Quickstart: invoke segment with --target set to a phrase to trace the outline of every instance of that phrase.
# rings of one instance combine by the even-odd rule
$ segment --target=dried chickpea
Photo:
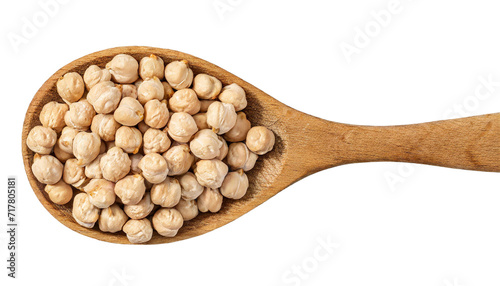
[[[244,109],[247,105],[246,95],[244,90],[237,84],[233,83],[233,84],[228,85],[223,88],[222,91],[219,96],[219,100],[224,103],[229,103],[233,105],[235,109],[235,111],[240,111]]]
[[[115,203],[116,196],[114,191],[115,185],[114,183],[104,179],[91,179],[89,183],[84,187],[84,191],[89,195],[89,199],[92,204],[99,208],[106,208],[110,206]]]
[[[56,85],[57,91],[59,95],[65,102],[69,104],[77,101],[83,96],[85,88],[84,82],[82,77],[78,73],[74,72],[68,72],[63,77],[59,78]]]
[[[44,191],[48,194],[51,201],[57,204],[62,205],[66,204],[67,203],[71,200],[73,195],[73,191],[71,187],[63,181],[61,180],[55,184],[51,185],[47,184],[44,189]]]
[[[57,132],[61,132],[61,131],[65,126],[64,118],[65,114],[69,109],[68,105],[64,103],[59,103],[52,101],[44,105],[41,112],[39,117],[40,121],[44,127],[48,127],[53,129]]]
[[[171,137],[173,139],[178,142],[183,143],[187,143],[191,138],[198,130],[196,123],[191,115],[187,113],[183,112],[179,112],[177,113],[173,113],[168,124],[168,133]]]
[[[64,165],[63,172],[63,177],[62,177],[64,182],[77,188],[81,187],[82,185],[86,183],[88,179],[87,178],[85,174],[85,167],[77,164],[78,159],[68,159]]]
[[[163,100],[164,98],[164,88],[161,82],[157,77],[155,77],[145,80],[139,85],[138,90],[138,99],[140,103],[144,105],[147,102],[154,99]]]
[[[242,169],[245,171],[249,171],[254,167],[258,157],[255,153],[251,152],[244,143],[240,142],[230,144],[227,157],[227,162],[229,166],[230,166],[232,170]]]
[[[164,76],[164,63],[162,59],[153,54],[152,54],[148,57],[144,57],[140,60],[139,67],[139,71],[140,77],[144,80],[151,78],[154,76],[159,77],[157,78],[162,79]]]
[[[253,127],[248,131],[246,139],[246,144],[249,150],[250,150],[258,155],[263,155],[272,150],[275,142],[275,137],[273,132],[265,127],[261,126],[256,126],[258,127]]]
[[[247,118],[245,113],[241,112],[238,112],[236,122],[233,128],[228,131],[228,132],[224,134],[224,137],[227,141],[232,142],[237,142],[244,141],[246,138],[247,134],[251,127],[251,123],[250,122]]]
[[[116,182],[127,175],[130,170],[131,162],[128,154],[124,153],[122,149],[118,147],[113,147],[108,150],[106,154],[101,158],[100,162],[100,166],[102,173],[103,178],[112,182]]]
[[[200,100],[200,112],[205,113],[208,111],[208,107],[214,102],[216,102],[216,100]]]
[[[133,83],[136,87],[138,89],[140,85],[141,83],[142,85],[143,80],[141,79],[139,79]]]
[[[196,124],[198,128],[198,130],[206,129],[210,128],[207,123],[207,117],[206,113],[200,113],[193,115],[193,119],[194,119]]]
[[[132,243],[144,243],[149,241],[152,237],[153,229],[149,220],[145,219],[138,220],[132,219],[127,221],[123,227],[123,231],[126,233],[128,240]]]
[[[201,195],[197,198],[197,202],[198,208],[200,212],[207,212],[209,211],[213,213],[217,212],[221,209],[222,205],[223,197],[220,193],[218,189],[214,189],[206,187]]]
[[[249,184],[248,178],[246,174],[245,174],[241,168],[237,171],[233,172],[229,172],[225,178],[221,187],[220,190],[221,193],[224,197],[232,199],[240,199],[246,194]]]
[[[115,194],[119,197],[123,204],[128,205],[134,205],[139,203],[143,197],[145,193],[146,189],[144,182],[144,178],[139,174],[129,175],[118,181],[115,186]]]
[[[119,123],[123,125],[130,126],[134,126],[138,124],[144,117],[144,107],[135,99],[130,97],[126,97],[121,100],[118,107],[115,111],[113,115],[115,120]]]
[[[104,81],[106,82],[101,82],[92,87],[87,95],[87,100],[94,108],[97,113],[106,114],[113,112],[118,106],[122,97],[122,89],[121,85],[116,85],[110,81]]]
[[[115,137],[115,146],[122,148],[125,152],[130,153],[136,154],[140,149],[142,142],[142,134],[137,128],[125,126],[121,126],[117,131]]]
[[[144,106],[144,123],[153,128],[163,128],[167,124],[169,117],[169,111],[167,107],[167,101],[165,100],[160,101],[156,99],[154,99],[147,102]]]
[[[71,127],[64,127],[58,140],[57,144],[61,150],[67,153],[73,154],[73,142],[74,138],[80,131]]]
[[[220,136],[219,137],[219,138],[222,142],[223,143],[221,149],[220,147],[220,152],[219,156],[216,157],[216,159],[221,160],[221,161],[225,159],[228,153],[228,146],[226,141]]]
[[[184,221],[188,221],[194,218],[198,215],[198,208],[196,200],[189,200],[181,199],[177,205],[176,204],[175,209],[179,211],[183,217]]]
[[[133,174],[140,174],[141,172],[141,171],[138,166],[138,165],[140,161],[143,157],[143,155],[138,153],[139,154],[133,154],[129,156],[131,161],[130,173]]]
[[[195,175],[191,172],[187,172],[179,178],[179,182],[181,186],[181,195],[184,200],[193,200],[197,198],[203,192],[204,188],[198,182]]]
[[[143,121],[141,121],[137,126],[137,127],[141,132],[143,134],[151,127],[149,126]]]
[[[112,148],[116,146],[114,141],[107,141],[106,143],[105,141],[106,147],[106,152],[110,150]]]
[[[136,99],[138,98],[137,87],[133,84],[123,84],[122,87],[122,99],[126,97],[128,97]]]
[[[212,159],[210,160],[201,160],[197,162],[195,167],[194,172],[198,181],[202,186],[214,189],[220,188],[225,177],[228,172],[228,166],[221,161],[217,159]]]
[[[114,141],[116,132],[121,125],[116,121],[113,115],[109,114],[97,114],[92,121],[91,127],[91,131],[97,134],[105,141]]]
[[[167,151],[163,155],[167,163],[168,169],[168,175],[170,176],[181,175],[187,172],[193,163],[194,157],[190,152],[189,146],[186,144],[179,145],[173,146]]]
[[[143,148],[144,154],[155,153],[161,153],[165,152],[170,148],[171,142],[166,132],[154,128],[150,128],[144,133],[143,140]]]
[[[190,69],[186,60],[180,61],[174,61],[168,64],[165,69],[165,78],[172,87],[177,90],[186,88],[190,86],[193,80],[193,73],[191,69]]]
[[[127,222],[128,218],[118,204],[114,204],[109,207],[102,210],[98,221],[99,229],[104,232],[108,232],[115,233],[122,230],[124,224]]]
[[[54,146],[53,151],[56,158],[63,163],[64,163],[69,159],[74,158],[74,156],[72,153],[68,153],[60,149],[59,145],[57,144],[55,145]]]
[[[198,131],[190,142],[190,149],[193,154],[197,157],[201,159],[211,159],[215,158],[220,155],[220,150],[223,146],[223,142],[219,138],[219,136],[209,129],[205,129]]]
[[[174,178],[167,177],[164,181],[158,184],[154,184],[151,190],[151,199],[153,203],[162,207],[170,208],[175,206],[181,198],[181,187],[178,180]]]
[[[149,181],[150,183],[155,184],[159,183],[165,180],[169,171],[168,167],[167,162],[164,157],[159,154],[155,153],[149,153],[144,156],[139,163],[138,167],[140,168],[145,179]]]
[[[150,194],[146,193],[139,203],[132,205],[125,205],[124,208],[125,213],[132,219],[141,219],[147,217],[152,211],[154,207],[154,205],[151,201]]]
[[[170,85],[166,82],[163,81],[161,82],[164,88],[164,94],[165,98],[171,98],[174,93],[174,91]]]
[[[227,132],[235,126],[237,115],[234,108],[232,104],[217,102],[213,102],[209,107],[207,111],[207,122],[210,127],[219,135],[223,134]]]
[[[79,193],[74,197],[73,202],[72,214],[77,223],[87,228],[93,228],[96,221],[99,219],[100,209],[93,205],[90,201],[90,196],[85,193]]]
[[[54,157],[50,155],[43,155],[35,154],[33,161],[32,170],[34,175],[40,183],[53,185],[57,183],[61,179],[63,171],[63,166],[61,162]]]
[[[110,72],[106,69],[102,69],[96,65],[92,65],[88,67],[84,73],[83,77],[87,90],[89,90],[97,84],[101,82],[107,81],[111,81],[111,76]]]
[[[218,79],[212,76],[205,74],[198,74],[194,79],[193,84],[193,88],[196,93],[200,99],[216,99],[220,92],[221,92],[222,84]]]
[[[100,137],[96,133],[90,132],[82,132],[84,131],[78,133],[75,137],[73,141],[73,153],[77,160],[78,158],[78,165],[86,165],[92,162],[100,153],[101,141]]]
[[[129,55],[123,54],[117,54],[111,61],[106,64],[106,69],[108,69],[112,76],[114,80],[119,83],[132,83],[138,79],[138,72],[139,64],[136,59]]]
[[[175,209],[161,208],[155,213],[152,220],[154,229],[161,235],[167,237],[174,237],[183,224],[183,218],[180,212]]]
[[[173,95],[169,100],[169,106],[172,111],[177,112],[185,112],[191,115],[198,113],[200,109],[200,102],[194,90],[192,89],[187,88],[176,91]]]
[[[64,120],[67,126],[83,131],[86,131],[91,124],[92,120],[95,115],[95,111],[93,107],[87,100],[84,99],[77,102],[71,103],[68,110],[65,115]]]
[[[27,136],[26,143],[29,149],[36,153],[47,155],[51,153],[53,147],[57,141],[57,136],[56,132],[52,129],[48,127],[40,126],[36,126],[31,129]]]
[[[100,162],[105,153],[103,154],[101,154],[89,164],[86,166],[85,167],[85,175],[87,178],[94,179],[102,179],[103,177],[102,172],[100,166]]]

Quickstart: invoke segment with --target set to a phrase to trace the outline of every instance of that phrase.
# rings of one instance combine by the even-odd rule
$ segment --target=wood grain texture
[[[47,210],[58,220],[71,229],[87,236],[107,242],[129,244],[124,232],[113,234],[100,232],[97,227],[90,229],[82,227],[73,220],[71,213],[72,201],[63,206],[53,204],[43,190],[43,185],[36,180],[31,170],[34,153],[26,147],[26,137],[31,128],[40,124],[39,115],[44,103],[55,100],[61,102],[55,88],[56,80],[67,72],[74,71],[82,74],[92,63],[102,67],[116,55],[122,53],[130,54],[138,60],[153,53],[161,57],[167,63],[176,60],[187,59],[195,74],[206,73],[217,77],[224,85],[236,83],[243,87],[248,96],[248,106],[245,110],[252,124],[266,126],[276,134],[276,143],[272,152],[260,157],[254,169],[247,173],[251,183],[247,194],[240,200],[225,199],[220,212],[213,214],[201,214],[193,220],[186,222],[176,237],[170,238],[162,237],[155,232],[149,244],[168,243],[200,235],[224,225],[247,213],[293,183],[320,170],[348,163],[379,161],[392,161],[417,163],[472,170],[500,172],[500,113],[459,119],[411,125],[378,127],[372,126],[358,126],[326,121],[300,112],[285,105],[248,83],[215,65],[187,54],[171,50],[148,47],[133,46],[113,48],[87,55],[70,63],[59,70],[44,83],[34,97],[27,111],[22,134],[22,152],[26,174],[36,196]]]

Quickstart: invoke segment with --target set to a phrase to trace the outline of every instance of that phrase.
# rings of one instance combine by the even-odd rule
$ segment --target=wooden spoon
[[[33,152],[26,147],[27,135],[31,128],[40,124],[39,115],[44,104],[50,101],[61,101],[56,91],[56,81],[65,73],[75,71],[82,74],[91,63],[102,67],[116,55],[122,53],[130,54],[138,60],[151,54],[162,57],[166,63],[176,60],[187,60],[195,74],[206,73],[215,76],[225,85],[237,82],[247,92],[248,106],[245,111],[253,125],[261,125],[270,128],[276,136],[276,143],[273,150],[260,158],[254,169],[248,172],[250,187],[247,194],[240,200],[224,199],[222,210],[217,213],[202,213],[194,220],[186,222],[176,237],[170,238],[162,237],[155,232],[149,244],[168,243],[200,235],[222,226],[245,214],[293,183],[309,175],[324,169],[349,163],[383,161],[409,162],[472,170],[500,172],[500,113],[450,120],[411,125],[382,127],[349,125],[323,120],[288,107],[245,81],[215,65],[187,54],[171,50],[150,47],[130,46],[109,49],[87,55],[68,64],[59,70],[46,81],[35,95],[27,111],[22,134],[22,150],[25,169],[30,183],[35,194],[46,209],[59,221],[71,229],[89,237],[109,242],[129,244],[124,232],[114,234],[101,232],[98,228],[88,229],[77,224],[72,217],[71,210],[72,202],[62,206],[52,203],[43,189],[44,185],[38,182],[31,171]]]

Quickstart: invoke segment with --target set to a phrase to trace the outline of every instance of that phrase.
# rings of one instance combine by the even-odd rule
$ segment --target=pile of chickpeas
[[[165,66],[163,59],[154,55],[137,60],[128,54],[118,54],[103,68],[96,65],[89,66],[83,76],[75,72],[67,73],[57,81],[57,91],[64,103],[53,101],[44,105],[40,115],[41,125],[30,130],[25,144],[34,152],[32,171],[37,180],[46,185],[44,190],[55,204],[68,204],[73,198],[72,213],[77,224],[93,229],[96,223],[101,231],[114,233],[123,231],[131,243],[144,243],[150,240],[154,230],[164,237],[174,237],[185,222],[196,217],[199,212],[219,212],[224,198],[239,199],[246,194],[249,184],[246,172],[253,168],[259,156],[272,150],[275,140],[273,132],[262,126],[252,127],[243,110],[247,105],[246,94],[243,88],[234,83],[223,87],[221,81],[207,73],[194,75],[187,61],[172,61]]]

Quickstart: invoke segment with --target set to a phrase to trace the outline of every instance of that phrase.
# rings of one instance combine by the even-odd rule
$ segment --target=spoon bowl
[[[168,243],[197,236],[223,226],[248,212],[300,179],[323,169],[349,163],[375,161],[392,161],[421,163],[455,168],[500,172],[500,113],[459,119],[411,125],[378,127],[350,125],[323,120],[296,110],[281,103],[257,88],[217,66],[201,59],[181,52],[153,47],[132,46],[113,48],[90,54],[71,62],[52,75],[42,86],[35,95],[27,111],[22,132],[22,155],[27,176],[35,194],[45,208],[60,222],[71,229],[86,236],[108,242],[126,244],[130,243],[123,232],[113,233],[101,232],[96,225],[92,230],[81,226],[73,219],[71,211],[73,200],[64,206],[52,203],[44,190],[44,185],[37,181],[31,169],[34,154],[26,145],[26,139],[29,132],[34,126],[41,125],[39,116],[43,106],[50,101],[62,102],[56,91],[56,81],[67,72],[76,72],[83,74],[88,67],[93,64],[103,67],[117,54],[128,54],[139,60],[152,54],[159,56],[167,63],[178,60],[187,60],[194,73],[205,73],[216,77],[225,85],[236,83],[244,89],[247,95],[248,107],[244,110],[253,126],[259,125],[267,127],[274,132],[276,139],[274,150],[260,157],[253,169],[247,173],[250,184],[247,194],[241,200],[233,200],[225,198],[221,210],[216,213],[200,213],[195,219],[186,222],[175,237],[169,238],[161,236],[155,232],[148,244]]]

